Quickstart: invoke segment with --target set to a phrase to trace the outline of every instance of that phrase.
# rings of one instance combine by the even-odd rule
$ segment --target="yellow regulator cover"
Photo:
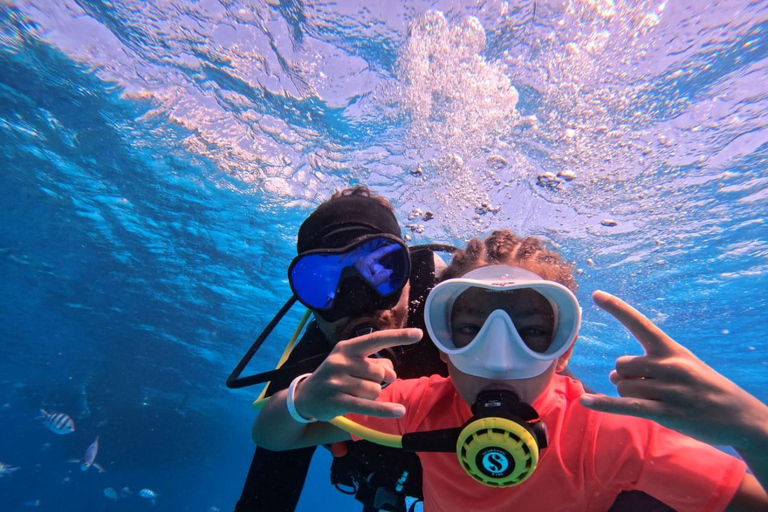
[[[537,441],[525,427],[513,421],[498,417],[487,417],[478,419],[468,424],[461,432],[457,441],[457,453],[460,463],[466,472],[478,482],[494,487],[509,487],[523,483],[533,472],[539,460],[539,451]]]

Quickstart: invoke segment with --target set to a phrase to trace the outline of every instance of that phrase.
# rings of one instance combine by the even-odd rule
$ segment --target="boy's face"
[[[458,347],[463,347],[470,343],[482,328],[487,318],[496,310],[504,310],[512,320],[521,338],[530,349],[536,352],[545,352],[553,338],[554,314],[551,304],[540,294],[529,289],[521,289],[508,292],[490,292],[484,289],[470,288],[457,298],[452,308],[450,325],[452,342]],[[478,394],[482,391],[493,389],[505,389],[515,392],[522,402],[532,403],[540,396],[550,382],[554,373],[565,369],[572,348],[550,364],[548,369],[539,375],[530,378],[510,380],[491,380],[464,373],[455,366],[446,355],[441,353],[441,358],[447,363],[453,383],[461,397],[470,405],[474,403]]]
[[[455,346],[459,348],[468,345],[480,331],[490,314],[497,310],[504,310],[512,320],[518,333],[527,346],[535,352],[542,353],[550,347],[554,332],[555,317],[552,306],[544,296],[531,289],[521,289],[504,292],[498,292],[477,288],[470,288],[459,295],[453,305],[450,318],[451,338]]]

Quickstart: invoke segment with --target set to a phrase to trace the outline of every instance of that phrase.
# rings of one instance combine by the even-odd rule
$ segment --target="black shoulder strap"
[[[297,505],[306,477],[312,457],[316,447],[280,452],[274,452],[260,448],[256,449],[244,486],[240,499],[235,508],[235,512],[259,512],[263,511],[286,512],[293,512]],[[297,362],[316,359],[315,369],[329,352],[328,344],[319,328],[313,321],[307,328],[303,336],[286,361],[285,366],[294,366]],[[267,388],[268,396],[280,390],[287,388],[294,376],[286,373],[276,375]]]

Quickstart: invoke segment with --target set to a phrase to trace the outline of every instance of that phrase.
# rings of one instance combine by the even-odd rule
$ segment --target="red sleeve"
[[[745,475],[746,464],[741,460],[712,447],[647,420],[603,413],[594,447],[594,468],[596,481],[605,487],[618,486],[623,489],[641,490],[653,496],[679,512],[722,512],[730,502],[738,489]]]

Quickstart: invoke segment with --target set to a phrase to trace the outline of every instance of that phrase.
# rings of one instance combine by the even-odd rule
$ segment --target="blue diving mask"
[[[360,237],[341,248],[309,250],[298,255],[291,263],[288,273],[291,289],[299,301],[327,321],[332,322],[344,317],[368,311],[391,309],[397,303],[410,275],[410,255],[407,246],[397,237],[387,234],[373,234]]]

